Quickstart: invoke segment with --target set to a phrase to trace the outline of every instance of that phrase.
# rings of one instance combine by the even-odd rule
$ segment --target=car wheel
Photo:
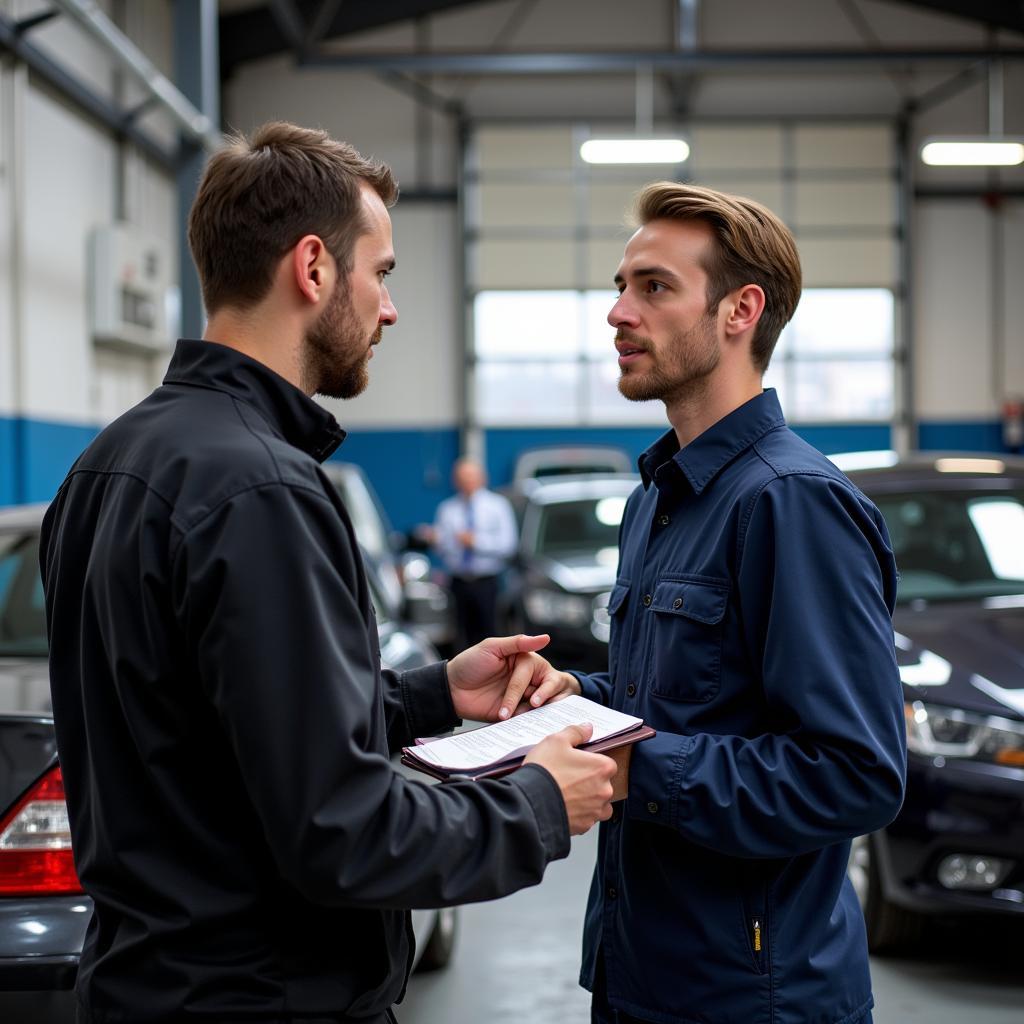
[[[439,910],[435,924],[417,966],[417,972],[435,971],[446,967],[450,960],[454,946],[457,927],[457,914],[455,908],[444,908]]]
[[[848,866],[848,874],[858,897],[864,915],[869,951],[875,954],[893,953],[912,950],[923,938],[926,922],[923,916],[892,903],[884,897],[881,879],[871,836],[860,836],[853,840]]]

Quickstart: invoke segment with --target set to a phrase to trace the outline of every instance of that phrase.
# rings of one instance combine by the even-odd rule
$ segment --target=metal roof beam
[[[82,112],[109,128],[116,135],[132,142],[144,153],[167,169],[175,169],[179,153],[166,147],[133,124],[134,112],[122,110],[98,95],[87,85],[67,72],[64,68],[24,37],[16,22],[0,14],[0,48],[11,53],[52,89]]]
[[[656,70],[689,72],[730,71],[734,72],[788,69],[848,70],[852,66],[880,66],[963,63],[992,59],[1015,62],[1024,60],[1023,48],[919,49],[758,50],[685,52],[681,51],[642,51],[481,53],[475,52],[309,54],[301,61],[304,66],[330,68],[334,70],[440,74],[502,75],[583,74],[616,72],[633,74],[639,64]]]
[[[186,137],[213,152],[222,145],[221,135],[209,118],[190,103],[171,81],[162,74],[142,51],[111,21],[94,0],[54,0],[58,7],[75,21],[90,35],[117,61],[130,72],[173,118]]]

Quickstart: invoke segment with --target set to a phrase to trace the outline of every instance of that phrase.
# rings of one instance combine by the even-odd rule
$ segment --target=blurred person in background
[[[540,881],[548,862],[568,855],[569,837],[610,816],[612,759],[575,749],[591,727],[571,727],[537,745],[523,768],[503,779],[432,787],[402,778],[388,756],[417,737],[451,729],[464,717],[492,721],[513,712],[527,688],[545,681],[550,667],[535,654],[547,637],[490,638],[447,662],[401,674],[382,670],[370,593],[351,523],[335,488],[319,467],[345,437],[336,420],[312,395],[352,398],[365,388],[373,348],[398,315],[385,282],[395,264],[389,208],[398,192],[390,170],[322,132],[276,122],[228,142],[207,164],[189,219],[189,238],[209,318],[203,340],[179,340],[162,387],[102,431],[71,469],[45,517],[41,548],[55,726],[79,878],[94,904],[75,985],[82,1024],[204,1021],[384,1024],[404,992],[411,958],[409,908],[433,908],[498,897]]]
[[[440,504],[437,510],[433,533],[435,547],[448,577],[455,607],[458,634],[457,648],[461,649],[497,633],[496,614],[501,577],[517,547],[517,533],[515,517],[511,504],[505,497],[486,489],[487,478],[483,466],[473,458],[461,458],[453,466],[452,479],[457,493]]]

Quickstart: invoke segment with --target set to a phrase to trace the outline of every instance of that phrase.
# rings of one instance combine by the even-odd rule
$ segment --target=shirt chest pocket
[[[714,698],[720,685],[724,621],[729,592],[728,580],[677,578],[659,580],[648,610],[653,618],[649,689],[653,695],[677,701],[706,702]]]

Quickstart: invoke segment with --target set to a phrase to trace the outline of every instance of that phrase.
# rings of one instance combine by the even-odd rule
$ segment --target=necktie
[[[472,497],[467,497],[465,501],[465,531],[473,532],[474,527],[473,518]],[[468,545],[463,547],[462,561],[463,567],[468,569],[472,560],[472,548]]]

